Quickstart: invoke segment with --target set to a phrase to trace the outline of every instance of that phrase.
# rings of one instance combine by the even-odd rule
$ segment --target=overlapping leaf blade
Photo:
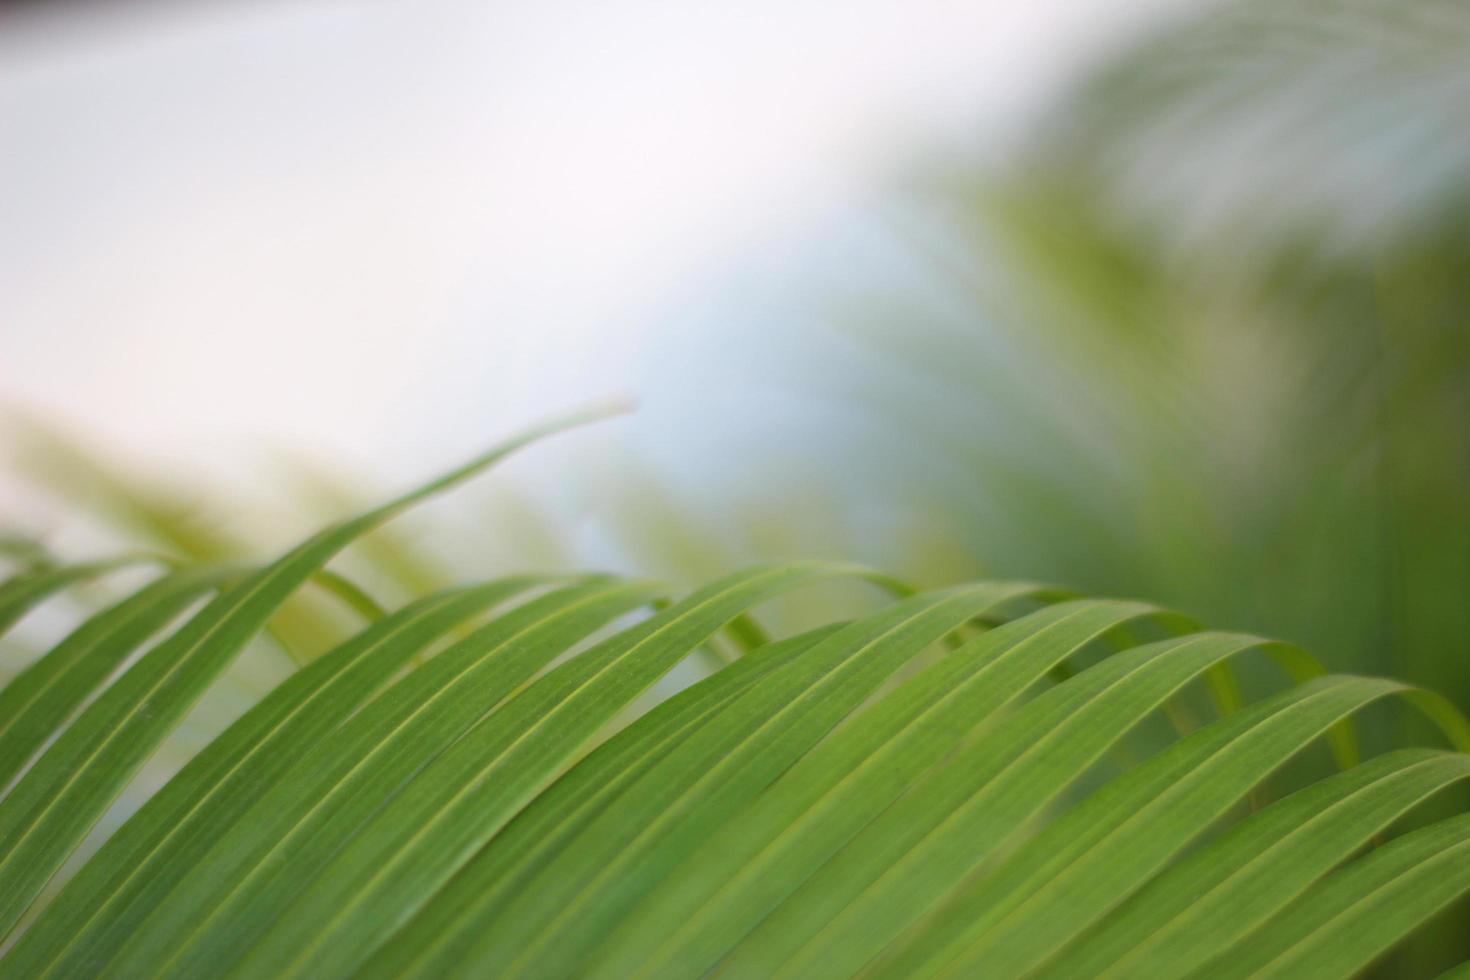
[[[0,633],[4,633],[34,608],[50,597],[66,589],[118,569],[158,561],[157,556],[139,555],[125,555],[110,559],[57,567],[43,566],[18,572],[0,584]]]
[[[6,960],[5,968],[27,976],[66,975],[96,971],[107,962],[184,870],[195,864],[238,815],[289,766],[301,748],[324,737],[429,642],[459,622],[538,583],[536,578],[515,578],[438,594],[413,603],[363,632],[294,675],[214,740],[121,828],[48,907]]]
[[[480,967],[509,976],[548,970],[554,973],[584,973],[583,961],[607,927],[726,819],[738,819],[739,805],[793,763],[915,655],[956,628],[1027,591],[1025,586],[995,585],[915,597],[851,625],[825,641],[807,657],[751,689],[658,764],[632,791],[553,862],[538,880],[528,883],[512,905],[478,924],[483,935],[470,959]]]
[[[1310,976],[1331,980],[1353,976],[1386,952],[1392,945],[1456,898],[1470,892],[1470,814],[1461,814],[1393,840],[1320,883],[1247,943],[1206,965],[1194,976],[1233,979],[1239,977],[1282,978]]]
[[[1039,814],[1149,712],[1190,680],[1258,641],[1248,637],[1203,634],[1154,644],[1117,655],[1044,695],[999,725],[990,735],[964,746],[858,837],[730,957],[730,969],[798,972],[817,963],[831,964],[834,971],[859,968],[891,939]]]
[[[467,960],[468,949],[479,937],[478,931],[465,925],[493,917],[544,866],[666,754],[740,694],[778,668],[803,658],[840,627],[835,624],[765,645],[726,668],[668,699],[594,751],[529,805],[477,858],[440,891],[429,905],[362,969],[365,976],[441,975]]]
[[[520,435],[450,473],[368,513],[323,530],[266,567],[252,573],[210,602],[168,639],[147,654],[89,706],[0,803],[0,937],[11,930],[38,893],[155,748],[289,595],[353,540],[411,506],[466,479],[537,438],[588,420],[577,416]]]
[[[605,724],[719,628],[752,605],[808,582],[835,575],[867,574],[854,566],[796,563],[751,569],[705,587],[668,609],[558,667],[493,714],[427,767],[412,789],[387,804],[288,908],[269,900],[273,932],[251,950],[249,970],[274,975],[285,973],[332,975],[365,959],[383,932],[404,922],[468,859],[561,771]],[[240,917],[234,916],[191,945],[203,962],[212,962],[239,945]]]
[[[878,976],[960,976],[982,964],[1006,976],[1027,972],[1137,889],[1240,800],[1251,788],[1340,720],[1381,699],[1410,690],[1404,684],[1382,679],[1331,676],[1304,683],[1212,724],[1113,781],[1053,823],[1015,853],[990,877],[969,883],[934,922],[923,924]]]
[[[986,583],[915,595],[855,566],[791,562],[747,569],[670,602],[661,587],[602,576],[512,578],[438,592],[385,616],[368,594],[323,568],[335,552],[400,509],[469,475],[529,436],[372,513],[326,530],[263,569],[173,571],[84,623],[0,693],[0,776],[19,779],[0,804],[0,920],[12,926],[68,853],[188,708],[291,593],[313,576],[373,623],[265,695],[123,824],[0,958],[0,976],[438,977],[443,976],[1114,977],[1353,976],[1470,888],[1470,816],[1452,817],[1394,837],[1407,817],[1424,824],[1422,803],[1470,777],[1470,724],[1444,699],[1388,680],[1330,675],[1297,649],[1244,635],[1212,633],[1141,603],[1068,599],[1028,584]],[[904,598],[854,620],[774,641],[749,612],[765,600],[820,579],[853,575],[877,579]],[[1456,750],[1404,749],[1360,762],[1346,726],[1357,711],[1391,696],[1406,697],[1438,724]],[[0,584],[0,627],[59,590],[120,563],[40,564]],[[1327,738],[1344,769],[1251,813],[1241,803],[1304,747]],[[713,673],[638,716],[651,685],[726,628],[735,649]],[[1288,688],[1249,704],[1231,673],[1234,658],[1259,648],[1286,667]],[[1208,686],[1221,717],[1175,740],[1148,724],[1173,711]],[[209,590],[221,594],[126,669],[136,650]]]
[[[30,665],[0,692],[0,790],[9,785],[46,741],[58,732],[80,707],[135,650],[202,595],[226,582],[233,572],[208,568],[194,568],[162,577],[127,598],[87,619],[47,654]]]
[[[280,914],[282,903],[295,895],[388,800],[402,796],[422,768],[431,764],[505,698],[568,647],[611,620],[648,602],[658,591],[644,583],[597,581],[563,587],[492,620],[395,684],[354,715],[340,731],[304,751],[291,768],[242,810],[233,811],[230,825],[133,932],[108,969],[120,973],[200,970],[238,955]]]
[[[1230,833],[1172,867],[1094,930],[1045,967],[1041,975],[1055,980],[1073,976],[1183,975],[1196,968],[1261,926],[1314,883],[1349,858],[1417,804],[1454,783],[1470,779],[1470,755],[1428,749],[1411,749],[1388,753],[1301,790],[1245,820]]]
[[[906,789],[913,779],[1068,655],[1116,627],[1153,611],[1139,604],[1079,602],[1055,606],[999,628],[963,646],[889,696],[878,706],[799,762],[747,811],[719,828],[695,860],[691,860],[640,909],[603,954],[597,967],[608,973],[698,972],[709,967],[728,947]]]

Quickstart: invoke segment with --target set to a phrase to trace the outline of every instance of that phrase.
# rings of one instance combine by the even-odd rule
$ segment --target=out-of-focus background
[[[404,521],[382,545],[403,591],[466,571],[597,566],[692,581],[757,558],[820,555],[860,559],[930,584],[977,576],[1027,577],[1171,604],[1213,623],[1301,641],[1337,668],[1404,675],[1470,706],[1470,11],[1462,0],[1072,0],[675,4],[644,0],[493,2],[72,0],[0,4],[0,390],[6,410],[2,532],[74,558],[117,536],[205,555],[278,546],[317,523],[415,480],[538,418],[604,398],[636,398],[637,413],[530,451],[480,488]]]

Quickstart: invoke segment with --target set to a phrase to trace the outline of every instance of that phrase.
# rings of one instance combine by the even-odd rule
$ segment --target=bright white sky
[[[726,265],[822,226],[941,146],[976,152],[1000,137],[1080,61],[1178,0],[820,0],[751,0],[718,4],[639,0],[539,0],[520,2],[238,2],[213,4],[70,4],[0,21],[0,396],[96,435],[122,454],[209,462],[248,443],[285,445],[359,461],[445,460],[525,421],[609,393],[634,394],[661,360],[646,332],[656,310],[666,321],[691,283],[718,282]]]

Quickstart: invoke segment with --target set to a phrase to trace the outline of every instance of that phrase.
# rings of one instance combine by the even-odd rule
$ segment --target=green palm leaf
[[[1412,691],[1397,682],[1368,678],[1326,677],[1295,687],[1197,733],[1109,784],[1018,850],[983,887],[977,882],[964,884],[939,917],[910,941],[922,964],[900,955],[889,973],[960,975],[982,961],[1008,975],[1026,973],[1151,877],[1259,782],[1334,723],[1380,698]]]
[[[441,478],[364,515],[323,530],[270,565],[251,574],[209,603],[175,634],[144,657],[78,718],[0,803],[0,840],[6,843],[0,858],[0,935],[6,934],[142,763],[284,600],[354,539],[416,503],[471,476],[541,435],[584,420],[578,418],[521,436]],[[41,577],[64,577],[66,573],[42,571]],[[18,589],[21,595],[35,594],[36,587]]]
[[[172,880],[170,870],[191,867],[228,827],[238,809],[246,805],[292,761],[296,747],[324,737],[411,657],[436,637],[465,618],[533,586],[533,579],[513,579],[431,596],[410,605],[363,632],[290,678],[200,753],[112,837],[49,907],[48,914],[29,930],[10,957],[17,968],[34,975],[69,974],[104,964],[136,928],[136,918],[166,895]]]
[[[796,761],[903,664],[954,629],[1024,592],[1023,586],[982,586],[914,597],[839,631],[802,659],[742,695],[732,706],[671,752],[553,862],[493,919],[480,920],[482,959],[495,973],[575,972],[585,954],[613,922],[667,869],[676,865],[726,817],[733,801],[750,797]],[[578,922],[571,940],[564,924]]]
[[[53,567],[41,566],[19,572],[0,584],[0,634],[5,632],[34,608],[50,597],[63,590],[121,568],[158,561],[158,557],[129,555],[105,560],[69,566]]]
[[[192,704],[278,607],[353,539],[416,500],[467,476],[503,450],[394,503],[329,529],[258,571],[187,569],[165,575],[87,620],[0,693],[0,763],[14,783],[0,804],[0,907],[12,927],[35,908],[0,961],[0,977],[149,976],[787,976],[1349,976],[1363,970],[1470,889],[1470,814],[1438,819],[1424,804],[1470,776],[1470,725],[1442,698],[1394,681],[1332,674],[1299,649],[1247,635],[1210,632],[1145,603],[1079,599],[1026,583],[983,583],[918,594],[853,565],[787,562],[739,571],[670,602],[663,587],[605,576],[509,578],[438,591],[385,614],[345,579],[324,583],[371,619],[362,630],[290,676],[206,746],[118,828],[53,896],[41,889]],[[770,637],[754,613],[761,603],[831,577],[869,578],[896,596],[869,613],[792,636]],[[1451,748],[1408,747],[1359,761],[1350,726],[1358,712],[1389,699],[1407,700],[1443,730]],[[729,627],[741,655],[650,707],[650,690]],[[1237,686],[1234,663],[1258,655],[1276,661],[1281,681],[1264,693]],[[1316,743],[1332,747],[1340,770],[1317,778],[1295,760]],[[220,594],[150,650],[139,648],[211,590]],[[5,585],[9,597],[32,595],[39,569]]]
[[[1086,939],[1049,964],[1043,974],[1050,977],[1147,975],[1167,967],[1180,971],[1205,962],[1266,922],[1311,885],[1346,860],[1418,803],[1449,785],[1470,778],[1470,757],[1456,753],[1417,749],[1392,752],[1324,780],[1252,816],[1223,837],[1158,877]]]
[[[893,693],[878,706],[795,765],[739,819],[720,827],[702,854],[659,890],[638,918],[627,924],[607,955],[609,963],[624,963],[630,973],[678,968],[695,972],[712,964],[744,930],[749,929],[909,787],[913,775],[955,749],[964,738],[1064,658],[1110,630],[1153,611],[1137,603],[1064,603],[980,636]],[[661,935],[648,928],[681,908],[687,918],[673,934]]]
[[[21,672],[0,694],[0,787],[7,786],[55,731],[58,721],[68,720],[80,706],[137,647],[160,630],[200,596],[224,583],[231,573],[202,566],[165,576],[115,605],[89,618],[46,655]]]
[[[752,684],[786,664],[798,662],[840,627],[835,624],[767,645],[655,707],[649,714],[604,744],[542,794],[509,824],[493,848],[487,849],[444,887],[403,932],[405,941],[394,943],[364,969],[373,976],[397,976],[411,973],[435,975],[464,960],[465,946],[474,944],[479,932],[463,926],[490,916],[518,893],[522,884],[547,863],[651,767]]]
[[[1406,835],[1378,849],[1318,885],[1258,935],[1249,949],[1239,949],[1235,958],[1214,965],[1202,975],[1225,977],[1285,977],[1309,975],[1330,978],[1350,976],[1435,912],[1470,889],[1470,815],[1461,815]]]

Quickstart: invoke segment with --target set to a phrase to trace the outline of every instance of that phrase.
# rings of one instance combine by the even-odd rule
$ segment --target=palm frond
[[[0,693],[0,759],[14,781],[0,803],[0,906],[14,941],[0,960],[0,977],[147,976],[329,977],[552,976],[1352,976],[1470,889],[1470,814],[1438,818],[1422,805],[1470,775],[1470,725],[1440,696],[1388,679],[1332,674],[1301,649],[1251,635],[1213,632],[1152,604],[1083,598],[1026,582],[987,582],[918,593],[856,565],[790,561],[737,571],[671,601],[664,586],[603,575],[510,577],[438,590],[379,617],[352,583],[328,582],[371,615],[362,630],[286,678],[187,763],[52,894],[45,887],[142,764],[278,607],[369,528],[503,456],[504,448],[386,506],[326,529],[262,568],[173,570],[87,620]],[[888,596],[874,611],[789,637],[767,636],[761,604],[832,578],[866,580]],[[1409,747],[1360,760],[1352,729],[1357,714],[1387,699],[1404,701],[1436,724],[1449,748]],[[739,656],[644,711],[648,691],[733,623]],[[1318,781],[1296,779],[1288,763],[1319,743],[1332,748],[1340,770]],[[1234,673],[1243,657],[1274,660],[1280,678],[1269,692],[1240,687]],[[150,650],[142,646],[208,593],[216,594]],[[1194,719],[1172,734],[1162,718]]]

